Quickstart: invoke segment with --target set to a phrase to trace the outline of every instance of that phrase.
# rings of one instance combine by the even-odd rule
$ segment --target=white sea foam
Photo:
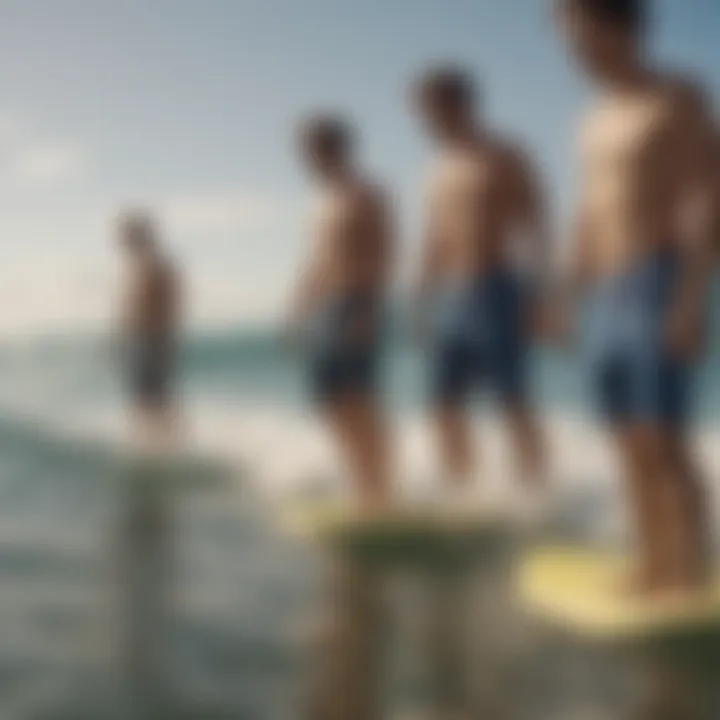
[[[240,488],[251,488],[271,501],[279,502],[317,492],[340,491],[348,484],[348,474],[325,427],[316,416],[300,408],[268,404],[244,404],[200,398],[184,409],[185,441],[180,454],[192,468],[209,462],[228,469]],[[624,497],[618,469],[609,439],[595,422],[579,414],[556,411],[545,417],[545,433],[549,448],[549,477],[559,503],[566,503],[575,523],[602,535],[617,535],[624,524]],[[52,416],[46,409],[40,414],[26,415],[26,422],[56,440],[121,456],[133,451],[130,419],[116,406],[106,406],[72,416]],[[402,497],[418,497],[440,478],[430,420],[418,413],[405,412],[393,420],[395,476]],[[476,419],[475,430],[479,461],[476,481],[497,496],[511,498],[517,490],[512,447],[500,421],[488,415]],[[712,506],[720,512],[720,429],[708,426],[697,434],[696,444],[710,492]]]
[[[302,410],[270,405],[242,405],[205,401],[196,403],[186,412],[187,440],[184,453],[190,457],[211,459],[235,470],[240,484],[246,484],[273,500],[342,488],[347,482],[347,473],[328,433],[318,418]],[[616,534],[623,523],[624,498],[617,465],[610,441],[596,423],[581,415],[557,411],[546,417],[545,432],[549,448],[549,477],[560,501],[584,503],[582,513],[575,520],[595,524],[595,530],[604,534]],[[402,496],[415,496],[439,479],[432,429],[429,420],[421,415],[407,413],[395,419],[393,434],[396,477]],[[512,495],[517,489],[512,447],[500,420],[482,416],[474,422],[478,457],[477,483],[488,487],[493,493]],[[128,448],[127,423],[120,412],[109,409],[91,415],[63,428],[66,435],[89,440],[119,451]],[[720,430],[710,427],[698,432],[696,443],[701,465],[707,479],[713,506],[720,511]]]
[[[79,507],[72,491],[72,463],[68,474],[47,467],[46,477],[33,477],[28,484],[15,480],[15,487],[32,485],[32,501],[19,510],[6,503],[0,540],[7,556],[0,616],[9,630],[0,657],[0,667],[31,667],[33,686],[22,684],[0,704],[1,717],[57,706],[66,700],[91,705],[96,697],[87,698],[88,677],[105,642],[99,642],[113,617],[97,598],[98,567],[107,567],[110,557],[105,547],[110,529],[101,503],[110,503],[110,494],[97,496],[98,507]],[[255,509],[242,504],[242,493],[215,494],[212,512],[200,512],[197,504],[184,518],[181,551],[184,564],[176,638],[183,663],[179,664],[183,690],[192,683],[207,681],[215,693],[225,680],[235,688],[237,674],[232,652],[280,653],[284,646],[280,627],[302,603],[298,589],[308,578],[308,568],[296,559],[288,545],[254,523]],[[324,428],[315,416],[286,406],[237,404],[204,398],[187,405],[188,456],[211,459],[233,469],[238,490],[249,485],[278,503],[321,484],[343,485],[348,478]],[[551,478],[574,523],[587,535],[617,537],[624,526],[622,494],[613,457],[604,434],[585,418],[556,412],[547,417],[546,428],[552,463]],[[28,451],[50,440],[83,457],[90,448],[100,455],[121,456],[131,449],[128,420],[117,405],[69,413],[39,406],[13,408],[13,414],[29,432]],[[393,419],[398,475],[404,492],[411,495],[437,476],[431,425],[423,415],[406,413]],[[513,465],[506,438],[497,419],[490,417],[477,420],[477,446],[482,457],[477,482],[497,486],[502,494],[512,487]],[[698,444],[711,487],[717,487],[720,452],[717,431],[707,430],[698,436]],[[231,658],[204,671],[194,657]],[[22,558],[42,560],[34,565],[12,572]],[[287,681],[283,671],[266,673],[273,682]],[[713,506],[718,508],[718,492],[712,492]],[[101,685],[100,700],[107,704]],[[71,560],[74,574],[66,571]]]

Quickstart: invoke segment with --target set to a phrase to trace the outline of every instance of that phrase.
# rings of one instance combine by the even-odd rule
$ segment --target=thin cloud
[[[103,206],[72,206],[32,215],[20,210],[4,214],[0,219],[0,248],[5,262],[0,269],[0,339],[65,331],[81,332],[107,329],[116,313],[118,297],[117,276],[122,271],[123,259],[113,239],[114,223],[119,204],[115,201]],[[168,195],[165,203],[151,197],[145,206],[157,213],[171,249],[177,238],[182,249],[173,252],[181,269],[187,291],[188,328],[192,330],[235,325],[252,325],[274,321],[283,309],[290,280],[286,258],[275,259],[271,265],[254,256],[238,255],[223,244],[223,235],[263,230],[260,236],[276,237],[278,217],[283,223],[293,206],[255,193],[228,191],[203,194]],[[204,239],[202,243],[182,242],[182,235],[196,233]],[[3,244],[2,237],[12,240]]]
[[[60,252],[44,249],[40,257],[31,256],[28,252],[24,257],[14,257],[11,265],[3,270],[0,292],[0,338],[16,335],[40,335],[47,332],[60,331],[86,331],[107,327],[115,302],[114,274],[111,264],[98,254],[84,253],[83,260],[75,255],[68,257]]]
[[[272,223],[278,215],[279,205],[270,198],[258,194],[241,191],[224,191],[207,193],[178,195],[171,197],[160,203],[158,209],[161,220],[169,232],[180,234],[198,234],[213,235],[236,234],[260,229]]]
[[[0,112],[0,147],[6,149],[19,141],[24,135],[25,127],[24,123],[17,114],[6,112]]]
[[[89,162],[87,150],[78,143],[70,141],[39,141],[20,148],[15,152],[10,164],[10,178],[21,185],[55,185],[77,179],[86,174]]]

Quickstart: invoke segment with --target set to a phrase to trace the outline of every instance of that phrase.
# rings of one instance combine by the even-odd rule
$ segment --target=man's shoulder
[[[146,271],[147,280],[158,286],[171,287],[177,283],[179,274],[177,266],[172,257],[168,254],[164,252],[155,257],[148,265]]]
[[[657,75],[655,83],[658,95],[668,104],[670,108],[683,114],[687,113],[700,115],[709,114],[711,110],[710,95],[703,81],[690,73],[685,73],[678,71],[665,71]]]
[[[180,271],[178,264],[172,256],[165,254],[162,259],[162,272],[164,276],[171,284],[175,284],[179,281]]]
[[[598,127],[604,125],[608,118],[608,114],[615,110],[614,103],[604,94],[585,104],[581,112],[578,125],[578,135],[581,142],[583,142],[597,131]]]
[[[350,188],[347,194],[346,198],[354,207],[370,208],[370,209],[383,207],[388,202],[388,188],[378,179],[371,176],[364,176],[356,181]]]
[[[707,92],[705,85],[700,77],[689,72],[673,70],[659,72],[657,78],[658,85],[668,93],[668,96],[683,99],[705,99]]]
[[[536,166],[537,162],[536,155],[526,141],[519,137],[507,134],[496,135],[493,140],[492,145],[496,162],[503,168],[511,173],[524,175],[532,171]]]

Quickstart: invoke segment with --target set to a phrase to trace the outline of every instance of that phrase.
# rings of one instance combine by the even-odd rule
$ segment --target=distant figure
[[[716,118],[715,140],[713,157],[714,161],[713,165],[714,171],[715,201],[714,226],[715,232],[715,244],[716,258],[720,261],[720,127]]]
[[[122,680],[129,694],[127,699],[143,717],[157,715],[156,708],[166,701],[170,692],[168,631],[171,606],[174,553],[174,513],[170,491],[176,466],[171,463],[140,462],[128,464],[117,526],[119,631]],[[177,449],[177,423],[173,384],[179,327],[179,284],[176,271],[162,251],[153,219],[145,213],[133,211],[124,214],[119,223],[119,239],[128,261],[121,310],[121,349],[133,413],[132,439],[144,460],[147,452],[151,460]]]
[[[714,185],[712,163],[714,137],[706,94],[698,84],[654,67],[647,59],[645,48],[649,4],[641,0],[561,0],[559,20],[576,57],[600,89],[601,98],[581,127],[580,140],[584,174],[576,231],[575,282],[586,291],[589,301],[589,348],[599,404],[609,423],[627,480],[638,544],[638,563],[628,589],[642,593],[673,591],[700,586],[707,577],[706,541],[708,513],[702,486],[685,432],[690,406],[690,384],[696,359],[702,354],[706,329],[706,300],[714,264]]]
[[[161,250],[155,226],[151,218],[143,213],[128,213],[120,221],[120,241],[128,259],[128,274],[122,308],[122,337],[124,354],[128,359],[129,386],[134,409],[137,413],[141,431],[152,441],[167,434],[174,422],[173,382],[178,335],[179,313],[179,286],[176,271]]]
[[[303,331],[309,342],[310,378],[313,393],[349,465],[361,503],[368,508],[376,508],[387,502],[390,495],[387,438],[378,398],[381,324],[393,242],[389,202],[380,185],[367,179],[356,166],[354,132],[345,120],[331,116],[311,118],[302,128],[301,139],[303,157],[321,188],[312,228],[313,246],[292,307],[292,326]]]
[[[492,132],[478,118],[476,92],[472,78],[460,68],[439,67],[426,73],[417,84],[415,98],[422,119],[441,150],[430,176],[425,247],[417,311],[424,327],[431,317],[432,391],[444,476],[460,502],[473,491],[475,462],[466,404],[472,391],[486,386],[496,392],[507,415],[520,477],[528,489],[539,490],[544,486],[544,443],[528,397],[527,357],[532,331],[539,328],[541,301],[548,261],[548,232],[542,186],[532,161],[519,145]],[[532,276],[522,277],[523,265],[533,269]]]

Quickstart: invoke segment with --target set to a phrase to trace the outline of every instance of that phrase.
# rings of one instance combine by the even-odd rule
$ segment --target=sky
[[[337,108],[351,115],[361,130],[364,165],[393,189],[401,219],[404,254],[408,266],[417,252],[423,179],[432,154],[408,108],[407,84],[428,61],[455,60],[472,67],[485,88],[488,121],[533,149],[546,178],[558,219],[564,217],[573,200],[576,172],[573,131],[592,93],[567,56],[553,25],[552,0],[1,0],[0,17],[0,338],[90,327],[106,322],[112,310],[118,257],[112,223],[124,204],[153,207],[190,288],[189,306],[192,323],[205,328],[253,323],[276,316],[308,239],[305,208],[310,188],[296,158],[292,131],[298,118],[314,108]],[[664,61],[703,74],[718,99],[720,95],[720,4],[715,0],[658,0],[653,52]]]

